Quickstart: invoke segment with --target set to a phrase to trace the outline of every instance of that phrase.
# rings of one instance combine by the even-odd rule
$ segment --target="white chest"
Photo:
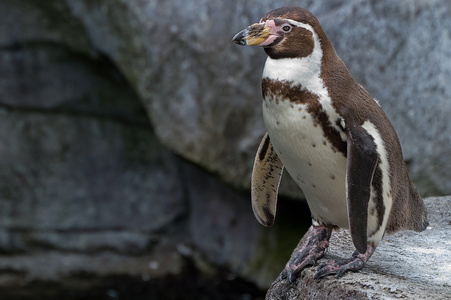
[[[287,100],[279,101],[272,99],[263,99],[263,115],[266,127],[275,150],[288,172],[303,191],[305,195],[313,216],[317,220],[344,228],[348,228],[348,224],[345,181],[346,181],[346,158],[342,153],[334,150],[331,144],[327,139],[322,128],[308,112],[306,104],[294,104]]]
[[[278,94],[277,91],[272,91],[263,98],[263,115],[266,127],[273,146],[288,172],[303,191],[314,219],[329,224],[333,224],[343,228],[349,228],[348,221],[346,191],[346,157],[340,152],[334,150],[321,125],[308,112],[307,104],[295,104],[284,98],[283,93]],[[303,58],[267,59],[263,73],[263,80],[267,79],[303,89],[314,95],[319,103],[316,103],[327,116],[332,127],[338,132],[342,141],[346,141],[346,135],[337,124],[339,117],[333,107],[326,87],[321,77],[321,63],[323,55],[319,38],[315,31],[306,25],[306,29],[311,30],[315,44],[312,54]]]

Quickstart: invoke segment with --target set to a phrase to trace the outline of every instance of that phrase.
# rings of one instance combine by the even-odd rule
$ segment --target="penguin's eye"
[[[284,25],[282,28],[282,32],[283,31],[286,33],[290,32],[292,29],[292,27],[288,25]]]

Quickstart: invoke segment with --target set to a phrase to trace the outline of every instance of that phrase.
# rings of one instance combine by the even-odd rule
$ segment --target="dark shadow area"
[[[46,282],[31,282],[28,286],[5,289],[0,289],[1,300],[35,300],[39,299],[56,300],[72,300],[93,299],[97,300],[126,299],[140,300],[149,299],[186,299],[239,300],[264,299],[265,292],[246,280],[232,276],[229,272],[223,270],[213,277],[206,277],[197,270],[192,261],[187,260],[184,272],[176,276],[171,275],[163,278],[151,279],[123,276],[110,276],[102,278],[80,274],[60,283]]]

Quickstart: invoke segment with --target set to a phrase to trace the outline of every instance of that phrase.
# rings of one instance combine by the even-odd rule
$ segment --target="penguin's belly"
[[[346,193],[346,157],[340,152],[333,149],[322,128],[308,112],[306,104],[295,104],[287,100],[281,101],[263,100],[263,116],[267,130],[274,148],[287,171],[303,191],[314,219],[325,224],[336,225],[342,228],[349,228],[348,221]]]

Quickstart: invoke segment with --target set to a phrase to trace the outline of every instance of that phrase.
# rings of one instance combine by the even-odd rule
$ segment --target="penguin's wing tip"
[[[278,189],[283,171],[283,165],[272,146],[268,133],[266,133],[261,142],[255,158],[252,176],[252,189],[251,194],[253,211],[258,221],[263,225],[268,227],[273,225],[275,219],[277,200]]]

